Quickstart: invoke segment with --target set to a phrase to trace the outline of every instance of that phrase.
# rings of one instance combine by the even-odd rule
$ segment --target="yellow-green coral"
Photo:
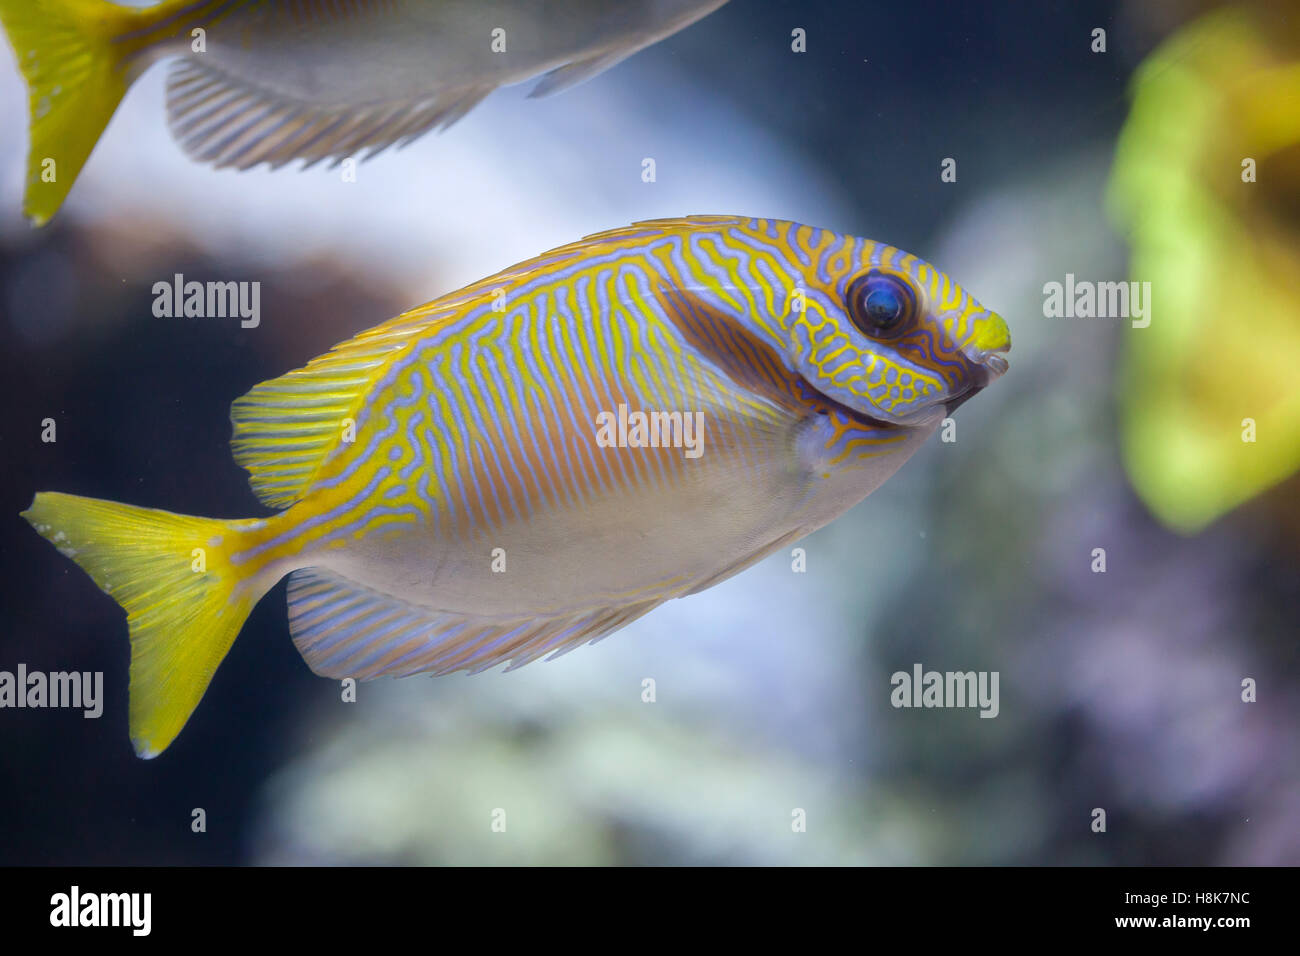
[[[1154,305],[1152,325],[1127,332],[1118,381],[1125,462],[1138,493],[1161,520],[1179,531],[1192,533],[1300,469],[1300,147],[1300,35],[1296,26],[1252,8],[1217,10],[1180,31],[1145,62],[1136,76],[1134,106],[1121,137],[1109,197],[1111,213],[1132,240],[1132,278],[1152,282]]]

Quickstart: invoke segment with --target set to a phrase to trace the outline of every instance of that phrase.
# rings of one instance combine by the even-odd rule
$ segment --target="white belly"
[[[704,455],[690,464],[681,481],[594,499],[581,508],[546,509],[465,540],[435,536],[429,524],[395,539],[373,538],[330,553],[321,563],[359,583],[419,605],[481,617],[551,616],[564,612],[682,595],[722,579],[775,549],[822,527],[876,489],[905,462],[934,427],[915,430],[888,455],[829,470],[815,457],[825,419],[815,415],[750,455],[750,467],[743,469],[726,455]],[[663,449],[660,453],[681,455],[681,450]]]

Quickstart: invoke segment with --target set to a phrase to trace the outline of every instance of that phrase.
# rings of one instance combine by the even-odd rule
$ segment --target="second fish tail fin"
[[[30,141],[25,189],[24,212],[35,225],[44,225],[59,209],[137,72],[131,69],[131,60],[162,38],[149,35],[177,5],[176,0],[168,0],[156,7],[133,9],[102,0],[0,0],[0,22],[7,34],[29,91]]]
[[[130,634],[130,735],[137,754],[147,759],[158,755],[172,742],[190,717],[251,610],[271,584],[258,579],[255,571],[230,562],[231,546],[246,535],[248,526],[261,523],[200,518],[67,494],[39,492],[23,517],[43,536],[90,575],[97,585],[127,611]]]

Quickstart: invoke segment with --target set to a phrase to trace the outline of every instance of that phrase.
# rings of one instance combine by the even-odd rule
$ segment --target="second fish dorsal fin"
[[[435,127],[446,128],[474,107],[494,87],[477,85],[447,88],[427,97],[357,104],[334,104],[302,102],[248,82],[192,57],[175,63],[168,77],[166,98],[169,128],[176,140],[189,156],[217,167],[247,169],[265,162],[275,168],[300,158],[309,166],[322,160],[339,161],[364,150],[368,158],[390,146],[409,142]]]
[[[619,606],[584,609],[553,617],[535,617],[507,622],[483,620],[463,614],[421,607],[366,587],[325,569],[310,568],[292,572],[288,587],[289,619],[294,643],[314,673],[327,677],[364,680],[420,674],[438,675],[459,671],[478,673],[510,660],[510,670],[546,655],[554,657],[613,632],[656,607],[663,600],[661,596]]]

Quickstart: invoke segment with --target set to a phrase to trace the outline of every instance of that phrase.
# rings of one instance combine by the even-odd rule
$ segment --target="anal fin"
[[[453,87],[423,98],[355,104],[330,104],[301,101],[257,86],[192,57],[174,64],[167,81],[167,114],[172,135],[190,157],[222,168],[247,169],[266,162],[274,168],[301,158],[309,166],[326,159],[336,162],[365,150],[366,159],[395,144],[403,145],[435,127],[445,127],[456,121],[493,90],[492,86]]]
[[[422,607],[366,587],[325,569],[309,568],[293,572],[288,583],[289,620],[294,643],[312,670],[323,677],[365,680],[423,674],[439,675],[461,670],[476,674],[509,660],[511,670],[550,653],[553,657],[605,636],[653,609],[662,599],[655,599],[620,607],[602,607],[553,618],[531,617],[515,621],[483,620],[456,613]]]

